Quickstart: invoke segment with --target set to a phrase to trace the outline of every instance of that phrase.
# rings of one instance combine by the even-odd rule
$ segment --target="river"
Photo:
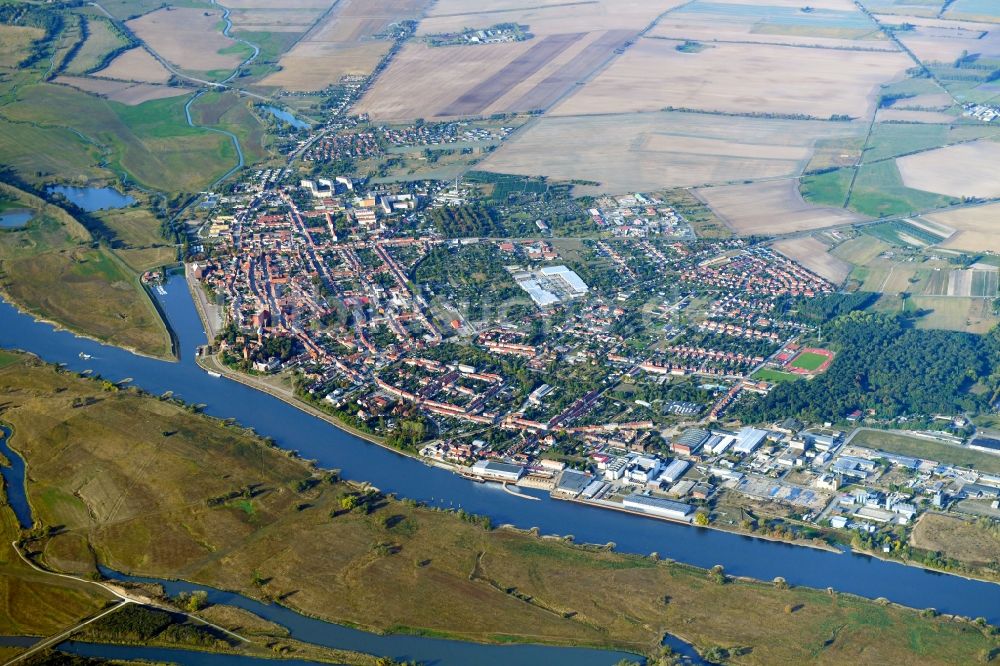
[[[194,363],[194,347],[207,341],[183,277],[174,275],[166,285],[167,294],[157,297],[179,340],[181,360],[173,363],[142,357],[63,332],[35,320],[0,302],[0,346],[30,350],[49,362],[64,363],[75,371],[90,369],[113,381],[132,377],[135,384],[154,394],[170,391],[189,402],[206,404],[206,413],[223,418],[231,417],[327,468],[340,468],[346,478],[369,481],[382,490],[442,507],[452,507],[490,516],[495,524],[510,523],[523,528],[538,527],[543,534],[574,535],[578,542],[615,543],[618,550],[642,554],[652,553],[702,567],[722,565],[728,574],[769,580],[782,575],[790,584],[833,589],[872,598],[882,597],[916,608],[927,608],[1000,622],[1000,588],[995,584],[958,577],[855,554],[841,554],[665,522],[548,498],[547,493],[525,490],[542,501],[526,501],[488,484],[478,484],[359,439],[272,397],[224,378],[212,378]]]

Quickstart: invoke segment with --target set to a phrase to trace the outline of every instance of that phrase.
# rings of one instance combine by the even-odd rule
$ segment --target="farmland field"
[[[555,107],[553,113],[559,115],[652,111],[669,107],[742,114],[803,115],[826,119],[834,115],[866,118],[872,112],[878,86],[902,73],[912,63],[901,54],[894,52],[838,51],[835,59],[821,49],[803,49],[777,45],[712,44],[695,54],[678,51],[675,42],[652,39],[641,39],[570,98]],[[639,91],[643,94],[622,94],[623,90]]]
[[[904,183],[900,171],[893,160],[888,160],[862,165],[858,170],[857,176],[848,205],[851,210],[873,217],[910,214],[914,212],[935,209],[958,203],[954,198],[908,187]],[[922,153],[914,157],[920,157],[930,153]]]
[[[524,1],[488,0],[471,5],[465,0],[442,0],[435,3],[418,29],[419,35],[458,31],[468,27],[485,27],[499,23],[510,22],[528,25],[532,34],[539,36],[563,33],[626,30],[636,34],[648,26],[662,13],[684,4],[685,0],[661,0],[655,3],[644,0],[588,0],[569,4],[564,0]]]
[[[155,100],[132,106],[106,101],[66,87],[49,84],[39,84],[20,90],[17,101],[4,107],[3,112],[9,119],[32,123],[44,128],[73,127],[96,143],[108,148],[110,163],[129,173],[142,185],[166,191],[197,191],[230,168],[236,162],[232,144],[226,137],[188,126],[183,115],[184,98]]]
[[[166,83],[170,78],[170,73],[155,58],[142,48],[134,48],[124,52],[112,60],[108,66],[95,73],[97,76],[123,80],[153,83]]]
[[[711,115],[669,112],[621,115],[543,118],[506,143],[482,163],[483,170],[524,175],[546,175],[559,179],[584,179],[601,183],[597,188],[579,187],[578,192],[599,191],[619,193],[624,191],[730,183],[752,178],[775,178],[797,175],[808,159],[811,145],[820,138],[854,133],[859,129],[852,123],[841,123],[743,118],[726,118],[724,123]]]
[[[930,460],[940,463],[974,468],[989,473],[1000,473],[1000,457],[928,438],[912,436],[902,432],[867,430],[860,430],[852,440],[852,444],[898,454]]]
[[[929,296],[943,296],[985,298],[993,298],[997,297],[998,277],[997,270],[978,270],[974,269],[962,270],[940,271],[936,273],[923,294]]]
[[[864,232],[893,245],[902,246],[910,245],[918,248],[938,244],[945,236],[938,235],[914,224],[904,221],[899,220],[866,226]]]
[[[545,108],[564,95],[573,85],[610,57],[632,34],[626,31],[596,31],[591,33],[559,33],[522,42],[475,46],[432,47],[421,43],[407,44],[356,107],[356,111],[369,113],[374,117],[392,120],[470,115],[487,115],[499,112],[526,111]]]
[[[995,167],[1000,161],[1000,143],[989,141],[976,141],[896,159],[904,183],[907,187],[957,197],[970,197],[991,198],[1000,196],[1000,180],[996,176]]]
[[[859,39],[868,48],[880,47],[892,51],[892,46],[867,18],[850,3],[840,2],[812,3],[812,12],[803,12],[801,3],[784,0],[769,0],[761,4],[744,2],[712,2],[699,0],[683,6],[663,17],[648,35],[657,37],[706,41],[727,41],[795,44],[815,46],[846,46]]]
[[[71,86],[79,90],[97,95],[130,106],[134,106],[151,100],[162,99],[184,95],[191,93],[194,89],[177,86],[167,86],[144,83],[137,83],[90,77],[61,76],[56,78],[54,82]]]
[[[830,253],[828,247],[812,236],[783,240],[774,243],[774,249],[797,262],[806,268],[834,284],[840,284],[846,279],[851,269],[851,265]]]
[[[780,180],[698,189],[695,194],[709,205],[716,214],[727,223],[734,232],[741,235],[764,234],[779,234],[854,223],[865,218],[840,208],[819,207],[805,202],[799,192],[797,179]]]
[[[851,239],[839,245],[831,251],[831,253],[849,263],[862,266],[868,264],[891,246],[887,244],[865,236],[861,236]]]
[[[233,70],[248,54],[243,46],[223,36],[217,27],[221,18],[221,11],[189,8],[164,8],[128,22],[129,28],[133,30],[139,38],[147,42],[168,61],[185,70],[196,71]],[[233,50],[234,44],[240,48]]]
[[[991,204],[947,211],[926,216],[926,219],[955,229],[957,233],[942,244],[942,247],[960,250],[1000,252],[1000,233],[998,233],[998,220],[1000,220],[1000,204]]]
[[[111,24],[107,19],[91,17],[88,21],[88,36],[82,47],[69,64],[65,72],[71,74],[84,74],[103,65],[105,59],[112,51],[127,45],[126,41]]]
[[[365,2],[349,1],[333,3],[333,10],[317,25],[308,27],[331,4],[330,0],[321,2],[308,1],[282,7],[281,13],[300,15],[295,20],[308,23],[274,25],[290,19],[276,17],[274,11],[257,2],[243,3],[260,23],[242,22],[241,29],[265,34],[275,28],[305,32],[300,41],[278,59],[279,70],[263,79],[260,85],[296,91],[316,91],[339,82],[344,76],[353,75],[365,76],[371,73],[392,47],[392,41],[376,37],[393,23],[421,18],[428,4],[428,0],[369,0]],[[280,54],[264,52],[265,58],[274,58]]]
[[[842,208],[847,200],[854,170],[847,168],[841,168],[816,174],[810,174],[802,177],[800,181],[800,193],[804,200],[817,206],[825,206],[835,208]]]
[[[993,328],[1000,320],[993,312],[991,303],[987,299],[977,298],[921,296],[910,296],[913,306],[927,312],[917,320],[917,327],[924,328],[963,331],[983,334]]]
[[[889,123],[879,122],[874,125],[869,141],[864,153],[864,162],[868,163],[885,159],[932,149],[954,143],[963,142],[985,137],[1000,137],[1000,128],[980,125],[917,124],[911,123]]]

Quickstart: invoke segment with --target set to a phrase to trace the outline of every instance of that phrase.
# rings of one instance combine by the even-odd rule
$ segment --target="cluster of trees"
[[[829,331],[831,343],[838,351],[838,355],[826,373],[809,382],[798,382],[778,385],[765,398],[738,406],[733,414],[747,422],[761,422],[796,416],[813,421],[839,421],[854,409],[873,410],[879,418],[893,418],[901,415],[975,412],[985,407],[988,399],[968,391],[973,385],[989,378],[998,359],[1000,334],[995,332],[981,337],[965,333],[914,329],[901,317],[877,313],[854,312],[833,322]]]
[[[817,323],[822,323],[857,310],[862,310],[872,305],[880,294],[873,292],[855,292],[853,293],[832,293],[809,299],[795,299],[794,305],[791,298],[787,298],[787,303],[779,303],[777,310],[795,309],[799,317]]]
[[[64,20],[62,15],[58,10],[68,5],[60,4],[43,7],[25,3],[12,3],[0,5],[0,24],[26,26],[39,28],[44,31],[44,35],[33,43],[31,51],[18,65],[21,69],[32,66],[46,57],[55,38],[64,27]]]
[[[438,208],[430,211],[430,218],[440,232],[447,237],[465,237],[506,236],[506,231],[496,211],[492,207],[477,203],[473,204]]]
[[[386,444],[404,450],[416,450],[419,444],[427,439],[429,431],[429,422],[424,416],[417,414],[409,418],[400,420],[396,426],[388,434],[385,439]]]

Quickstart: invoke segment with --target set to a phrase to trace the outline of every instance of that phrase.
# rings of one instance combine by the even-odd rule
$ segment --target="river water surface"
[[[178,338],[182,359],[173,363],[141,357],[39,323],[5,303],[0,303],[0,346],[30,350],[49,362],[63,363],[77,371],[90,369],[113,381],[131,377],[135,384],[154,394],[169,391],[191,403],[205,403],[208,415],[233,418],[327,468],[339,468],[347,478],[369,481],[382,490],[442,507],[452,507],[490,516],[496,524],[510,523],[523,528],[538,527],[543,534],[573,534],[578,542],[615,543],[618,550],[646,554],[656,551],[662,556],[706,568],[721,563],[729,574],[769,580],[781,575],[791,584],[834,589],[873,598],[882,597],[916,608],[934,607],[942,612],[985,617],[992,623],[1000,623],[1000,586],[920,569],[861,555],[835,553],[676,524],[553,499],[537,491],[525,490],[543,501],[526,501],[487,484],[478,484],[359,439],[270,396],[224,378],[212,378],[194,363],[193,351],[206,340],[183,277],[175,276],[166,284],[167,295],[157,297]]]

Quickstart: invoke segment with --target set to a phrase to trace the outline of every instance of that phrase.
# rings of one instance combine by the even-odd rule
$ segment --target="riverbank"
[[[186,578],[254,597],[276,599],[310,616],[385,632],[457,637],[494,644],[515,642],[596,646],[645,651],[674,629],[703,651],[714,645],[752,647],[755,660],[765,663],[810,661],[818,649],[830,660],[850,660],[847,650],[862,649],[891,663],[913,659],[911,639],[929,647],[920,657],[925,664],[972,660],[995,641],[970,623],[921,617],[914,611],[815,590],[719,577],[705,569],[633,555],[590,549],[510,531],[485,529],[474,517],[364,493],[338,482],[241,430],[130,389],[108,392],[98,383],[28,361],[0,369],[0,392],[7,405],[4,418],[17,428],[12,445],[33,468],[28,488],[40,524],[65,526],[39,547],[65,565],[85,566],[90,552],[113,569],[162,578]],[[511,499],[503,491],[473,484],[484,497]],[[822,647],[830,626],[844,626],[835,643]],[[91,479],[105,491],[96,496],[74,479]],[[767,623],[746,623],[750,616],[770,618]]]

